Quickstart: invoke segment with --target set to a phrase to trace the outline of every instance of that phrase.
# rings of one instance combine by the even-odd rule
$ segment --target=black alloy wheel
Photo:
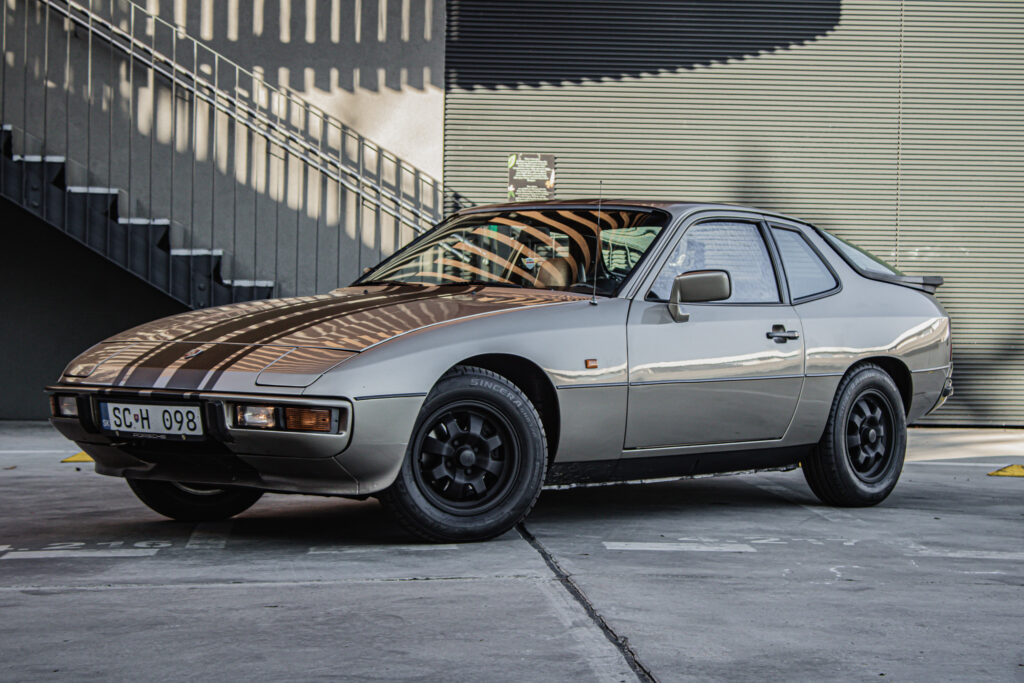
[[[425,496],[438,508],[454,514],[479,514],[500,503],[515,478],[520,462],[520,448],[518,439],[508,419],[487,404],[473,401],[453,403],[430,418],[420,431],[413,450],[418,456],[414,474],[416,483]]]
[[[441,378],[426,398],[414,428],[403,464],[393,485],[378,497],[406,529],[424,539],[437,542],[481,541],[504,533],[527,516],[539,496],[547,465],[547,442],[540,414],[519,387],[501,375],[478,367],[458,366]]]
[[[902,471],[906,446],[906,417],[902,397],[891,376],[880,367],[872,363],[864,363],[851,369],[839,384],[824,433],[813,454],[801,464],[805,478],[815,495],[824,503],[839,506],[869,506],[879,503],[891,493]]]
[[[847,438],[847,455],[854,474],[865,483],[874,483],[884,476],[893,456],[893,409],[886,397],[877,390],[871,389],[860,394],[850,410],[846,428]]]

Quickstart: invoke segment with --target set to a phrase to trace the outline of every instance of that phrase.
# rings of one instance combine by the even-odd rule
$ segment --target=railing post
[[[26,5],[24,14],[22,51],[23,55],[23,87],[26,91],[22,101],[22,143],[21,147],[22,153],[27,153],[28,120],[29,122],[28,103],[29,78],[28,31],[30,9]],[[19,202],[24,203],[26,196],[26,173],[22,172],[18,198]],[[14,136],[12,128],[12,146]]]
[[[128,141],[127,208],[129,222],[124,230],[125,256],[124,263],[129,269],[131,265],[131,245],[134,234],[130,221],[134,215],[133,188],[134,175],[132,171],[133,157],[134,119],[133,115],[135,95],[134,80],[134,50],[130,50],[128,57],[129,96],[128,105]],[[133,42],[135,38],[135,4],[129,3],[129,32]]]
[[[113,188],[113,116],[115,105],[115,97],[116,89],[115,85],[114,52],[114,45],[112,39],[108,45],[107,78],[109,82],[110,94],[108,107],[107,158],[107,177],[106,188]],[[109,225],[109,216],[107,216],[108,225],[104,226],[105,252],[110,255],[111,234],[112,232]],[[111,18],[114,12],[114,0],[109,0]]]
[[[175,173],[175,159],[178,147],[177,140],[178,129],[177,118],[178,111],[177,92],[177,80],[172,78],[170,101],[171,111],[170,122],[171,130],[169,138],[170,156],[169,197],[169,219],[167,238],[169,247],[173,244],[175,208],[175,187],[177,177]],[[174,282],[173,261],[169,248],[165,259],[167,278],[167,294],[172,294],[174,290]],[[172,29],[170,33],[171,39],[171,61],[172,73],[177,73],[178,66],[177,59],[177,31]],[[154,21],[154,36],[156,32],[157,25]]]
[[[208,259],[209,273],[208,296],[209,304],[213,303],[216,239],[216,191],[219,117],[216,104],[210,110],[212,131],[212,138],[209,155],[211,171],[210,175],[211,181],[211,188],[210,197],[211,201],[210,214],[211,219],[210,230],[210,254]],[[212,95],[215,102],[219,97],[219,62],[217,53],[212,53],[214,60],[213,68],[214,88]]]
[[[189,255],[194,254],[195,244],[195,211],[196,207],[195,188],[196,161],[198,153],[198,82],[193,80],[195,88],[192,92],[192,119],[190,127],[191,144],[190,146],[192,157],[191,163],[190,188]],[[194,258],[189,257],[187,261],[188,267],[189,305],[195,308],[194,267]],[[193,73],[198,73],[199,68],[198,61],[198,43],[189,37],[192,47],[192,67]]]
[[[237,252],[238,184],[238,151],[237,147],[238,139],[238,132],[237,123],[230,120],[228,122],[230,134],[228,138],[229,142],[229,177],[233,178],[230,183],[232,188],[232,248],[230,252],[233,258]],[[231,303],[235,302],[238,289],[233,283],[238,280],[237,270],[232,262],[231,273],[232,285],[229,289],[231,296]],[[234,85],[233,89],[235,108],[238,111],[238,91],[239,87],[238,68],[234,67]],[[222,277],[225,264],[222,262]]]
[[[150,127],[148,165],[148,212],[151,219],[156,218],[154,213],[153,189],[154,185],[153,164],[155,152],[154,142],[158,135],[156,106],[158,101],[155,75],[152,68],[149,67],[147,80],[150,84]],[[146,231],[146,264],[145,275],[152,283],[153,277],[153,262],[152,264],[154,224],[152,222]],[[157,23],[151,20],[150,46],[151,52],[155,54],[156,50]],[[168,178],[170,189],[173,194],[173,175]],[[171,159],[173,164],[173,127],[172,129]],[[173,111],[176,105],[172,96],[170,103]],[[171,226],[169,221],[168,230],[168,239],[170,235]]]

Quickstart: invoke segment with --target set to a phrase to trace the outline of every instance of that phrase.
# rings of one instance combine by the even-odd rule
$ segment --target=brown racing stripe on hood
[[[129,387],[161,387],[187,390],[214,389],[224,374],[255,373],[267,369],[265,385],[302,386],[344,359],[395,336],[473,316],[525,307],[586,299],[584,295],[546,290],[526,290],[472,286],[423,287],[419,286],[371,286],[336,290],[329,295],[228,306],[191,312],[153,322],[115,336],[72,362],[68,369],[79,368],[78,379],[66,374],[64,380]],[[102,352],[107,345],[118,348],[116,354]],[[202,325],[203,313],[207,313],[212,324]],[[305,379],[284,377],[288,373],[301,374]],[[302,354],[287,356],[295,349],[305,350]],[[95,371],[81,376],[91,365]],[[201,351],[189,359],[184,355]]]
[[[159,342],[150,347],[131,364],[125,366],[115,383],[120,384],[129,379],[129,373],[143,367],[162,369],[198,344],[217,343],[229,343],[231,336],[250,331],[261,331],[265,326],[286,324],[292,317],[312,309],[337,307],[352,297],[321,296],[255,301],[190,311],[139,326],[113,337],[107,341]],[[132,380],[146,387],[147,383],[144,374]],[[393,287],[381,292],[411,289]]]
[[[223,324],[214,333],[220,335],[205,342],[212,345],[202,353],[180,365],[168,385],[193,384],[187,377],[194,377],[199,373],[223,371],[233,363],[263,345],[280,345],[291,348],[297,346],[314,346],[355,352],[362,349],[342,337],[320,339],[320,343],[304,344],[288,339],[295,333],[334,319],[342,318],[353,313],[424,298],[437,296],[436,292],[429,292],[423,287],[406,287],[360,296],[350,295],[330,296],[314,305],[289,310],[284,316],[255,323],[251,322],[235,330],[226,329]],[[177,342],[158,354],[153,363],[147,363],[134,369],[124,382],[129,385],[148,385],[165,373],[168,362],[172,363],[193,348],[199,334],[192,334],[190,343]]]

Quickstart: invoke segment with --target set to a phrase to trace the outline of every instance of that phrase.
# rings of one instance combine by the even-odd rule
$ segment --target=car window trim
[[[797,233],[808,246],[830,273],[837,284],[831,289],[802,297],[791,299],[792,305],[797,305],[832,296],[843,290],[843,284],[839,275],[817,247],[807,237],[799,227],[783,224],[769,217],[766,222],[768,226],[772,242],[775,244],[773,229],[785,230]],[[785,267],[782,261],[780,252],[779,265],[788,283],[788,275],[785,271]]]
[[[645,292],[641,299],[646,302],[667,303],[667,299],[652,296],[652,290],[658,275],[665,266],[672,252],[690,229],[697,225],[710,222],[746,222],[754,225],[765,244],[778,288],[779,302],[688,302],[686,306],[749,306],[772,307],[790,306],[788,299],[788,288],[784,289],[780,283],[780,272],[773,252],[774,244],[766,238],[764,217],[757,214],[739,213],[733,214],[717,212],[709,215],[701,214],[683,219],[683,224],[670,246],[664,248],[659,261],[647,274],[647,282],[639,290]]]
[[[766,220],[762,217],[759,223],[762,239],[765,241],[774,270],[779,294],[782,302],[788,305],[792,305],[792,300],[787,278],[784,270],[781,255],[771,233],[770,228]]]

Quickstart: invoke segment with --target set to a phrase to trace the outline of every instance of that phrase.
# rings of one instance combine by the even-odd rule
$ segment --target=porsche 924
[[[503,533],[527,516],[544,486],[647,480],[752,470],[801,468],[812,491],[827,505],[866,506],[885,500],[898,481],[904,461],[907,424],[937,408],[952,391],[950,319],[933,295],[942,278],[905,275],[869,253],[798,219],[743,207],[666,201],[580,200],[478,207],[453,214],[347,286],[322,295],[247,302],[187,312],[130,329],[90,348],[69,364],[50,392],[54,426],[94,458],[97,473],[123,477],[141,501],[164,516],[193,521],[231,517],[252,506],[265,491],[379,498],[411,532],[432,541],[479,541]]]

